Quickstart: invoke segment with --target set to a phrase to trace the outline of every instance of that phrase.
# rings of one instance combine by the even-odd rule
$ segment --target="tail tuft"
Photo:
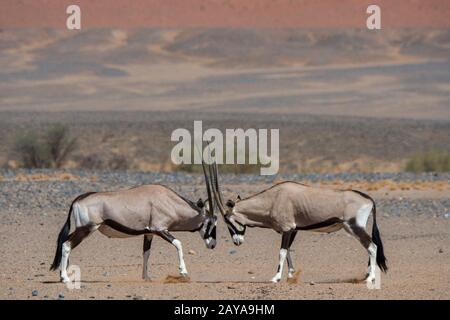
[[[387,264],[386,265],[387,260],[384,254],[384,250],[380,234],[378,228],[376,220],[376,210],[375,203],[373,203],[373,219],[372,236],[372,240],[375,244],[377,247],[377,251],[376,260],[377,264],[381,270],[385,273],[386,273],[388,269]]]
[[[372,204],[373,204],[372,211],[373,219],[372,236],[372,240],[375,244],[377,247],[376,263],[383,272],[386,273],[388,269],[387,264],[386,265],[387,260],[384,254],[384,250],[380,234],[378,228],[376,218],[376,205],[374,200],[368,195],[364,193],[357,190],[353,190],[351,191],[355,192],[365,198],[371,200]]]

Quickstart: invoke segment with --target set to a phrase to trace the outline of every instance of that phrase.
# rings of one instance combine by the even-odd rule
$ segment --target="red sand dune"
[[[2,0],[0,15],[0,28],[29,27],[48,27],[65,28],[66,7],[71,4],[79,4],[82,11],[82,27],[194,27],[198,26],[209,27],[320,27],[324,28],[335,27],[365,27],[366,9],[370,4],[378,4],[382,10],[382,27],[450,27],[450,1],[446,0],[329,0],[206,0],[98,0],[94,1],[88,0],[25,0],[21,1],[11,0]]]

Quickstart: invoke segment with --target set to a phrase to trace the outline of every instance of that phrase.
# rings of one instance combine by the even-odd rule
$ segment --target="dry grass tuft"
[[[71,174],[73,173],[63,172],[53,172],[55,173],[45,174],[42,173],[30,174],[19,173],[11,180],[16,181],[67,181],[82,180],[83,178],[77,175]],[[92,179],[92,177],[88,178],[93,180],[97,179]]]

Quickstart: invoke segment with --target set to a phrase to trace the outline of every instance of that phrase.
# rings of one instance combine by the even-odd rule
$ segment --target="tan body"
[[[282,234],[282,239],[277,272],[271,281],[276,282],[281,280],[285,258],[288,262],[288,277],[292,277],[294,270],[290,253],[290,249],[298,230],[309,230],[319,232],[333,232],[342,228],[359,240],[369,253],[369,266],[367,282],[371,283],[375,281],[375,267],[377,263],[383,271],[387,270],[381,239],[376,222],[376,208],[374,200],[370,196],[355,190],[337,190],[313,187],[290,181],[280,183],[247,198],[243,199],[238,198],[236,202],[229,200],[224,205],[219,187],[217,164],[208,167],[215,201],[223,216],[235,245],[243,244],[246,227],[255,227],[270,228]],[[370,213],[373,217],[372,239],[367,233],[365,229]]]
[[[54,270],[61,265],[61,279],[64,283],[70,281],[67,275],[67,266],[70,252],[88,236],[97,230],[110,238],[123,238],[144,235],[143,254],[143,278],[148,279],[147,267],[153,235],[157,235],[175,246],[178,251],[180,275],[187,276],[187,270],[184,262],[181,242],[169,233],[173,231],[199,231],[208,248],[213,249],[216,243],[216,217],[206,209],[206,203],[201,200],[195,203],[179,195],[172,190],[162,185],[145,185],[134,188],[110,192],[89,193],[81,195],[73,201],[69,211],[69,216],[58,237],[56,254],[51,269]],[[69,235],[71,219],[75,222],[75,230]]]
[[[189,231],[198,229],[203,223],[204,217],[191,207],[189,204],[173,191],[161,185],[146,185],[126,190],[110,192],[100,192],[76,202],[75,206],[78,206],[78,211],[76,208],[74,217],[76,222],[76,227],[81,227],[88,224],[93,224],[99,227],[99,231],[110,237],[127,237],[134,236],[113,229],[104,223],[105,220],[111,219],[122,225],[134,230],[142,230],[147,229],[151,232],[168,230],[169,231]]]
[[[237,202],[233,208],[233,212],[236,220],[248,226],[254,226],[271,228],[278,232],[286,232],[295,229],[300,229],[322,223],[333,218],[337,218],[343,221],[356,217],[358,210],[365,205],[371,206],[373,202],[352,191],[336,190],[312,187],[289,181],[278,184],[260,193]],[[343,227],[343,223],[336,223],[335,225],[311,230],[322,232],[329,232],[337,230]]]

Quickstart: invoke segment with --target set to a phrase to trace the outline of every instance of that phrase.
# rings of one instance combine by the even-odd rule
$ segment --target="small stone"
[[[312,281],[308,284],[313,285],[315,285],[315,283],[316,282]]]
[[[105,277],[109,276],[111,274],[108,272],[104,272],[103,275]]]
[[[32,292],[32,296],[38,296],[38,291],[37,290],[33,290]]]
[[[444,214],[444,218],[447,219],[450,217],[450,214],[449,213],[445,213],[447,214]]]
[[[60,293],[59,292],[58,299],[59,300],[63,300],[65,298],[64,294]]]
[[[109,284],[105,287],[110,288],[113,286],[110,284]]]
[[[444,252],[442,248],[441,247],[438,251],[439,253],[443,253]]]
[[[135,296],[134,295],[133,300],[143,300],[143,297],[141,296]]]
[[[229,254],[233,255],[231,254],[234,254],[238,252],[235,250],[230,250],[229,253]]]
[[[194,250],[190,250],[189,249],[188,254],[192,255],[196,255],[198,253]]]
[[[250,270],[249,269],[248,274],[254,274],[254,271]]]

